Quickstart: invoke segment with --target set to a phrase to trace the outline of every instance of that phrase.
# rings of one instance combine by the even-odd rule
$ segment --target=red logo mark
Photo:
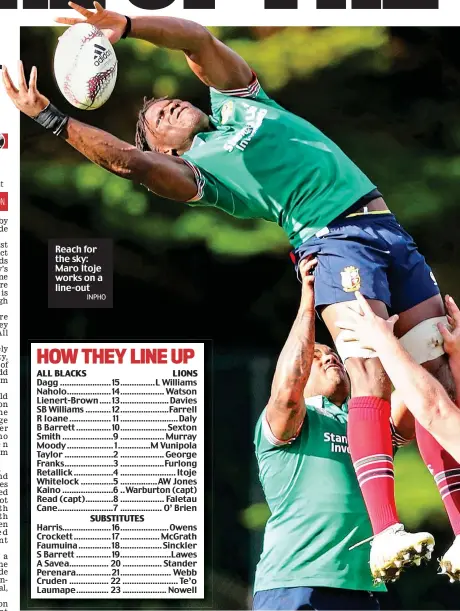
[[[0,149],[7,149],[8,147],[8,134],[4,133],[0,133]]]

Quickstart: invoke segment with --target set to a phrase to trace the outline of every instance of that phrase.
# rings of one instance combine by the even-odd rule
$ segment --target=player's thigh
[[[349,375],[351,384],[351,393],[353,397],[364,396],[375,396],[389,400],[391,393],[391,384],[387,375],[379,359],[377,358],[364,358],[350,357],[345,360],[345,366]],[[358,309],[358,305],[356,301],[332,304],[322,309],[321,315],[335,343],[340,330],[337,326],[337,321],[347,321],[350,317],[350,307]],[[375,313],[384,319],[388,319],[388,311],[386,305],[380,301],[374,300],[369,300],[369,303]]]
[[[403,337],[408,332],[421,323],[429,319],[441,317],[445,315],[445,307],[440,293],[438,293],[420,302],[414,306],[406,310],[398,313],[399,318],[395,325],[394,329],[395,335],[399,338]]]
[[[445,309],[441,294],[437,294],[399,314],[399,319],[395,326],[395,333],[397,337],[404,338],[408,332],[419,328],[422,339],[426,336],[426,343],[431,343],[435,340],[430,337],[430,333],[434,333],[435,338],[437,334],[435,327],[437,319],[445,315]],[[421,363],[443,386],[453,399],[456,395],[455,383],[449,366],[447,354],[443,354]],[[426,327],[418,327],[426,321],[434,321]],[[413,353],[412,356],[417,359],[417,354]]]

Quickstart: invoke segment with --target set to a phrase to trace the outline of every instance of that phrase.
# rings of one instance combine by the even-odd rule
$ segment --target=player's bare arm
[[[448,322],[451,328],[449,328],[441,323],[437,324],[444,340],[444,348],[449,358],[449,364],[453,377],[456,390],[456,398],[457,406],[460,407],[460,309],[450,295],[445,296],[445,304]]]
[[[349,341],[359,341],[362,347],[376,351],[395,388],[399,392],[407,407],[424,428],[430,432],[438,441],[456,460],[460,460],[460,411],[439,382],[410,356],[393,334],[393,328],[398,317],[394,316],[387,320],[376,316],[363,296],[357,291],[356,296],[361,309],[360,313],[350,309],[350,320],[336,323],[340,328],[349,332]]]
[[[197,189],[192,170],[182,161],[178,158],[154,152],[142,152],[135,147],[103,131],[70,118],[62,136],[68,143],[91,161],[103,168],[123,178],[142,184],[158,195],[177,201],[187,201],[193,198],[196,194]]]
[[[297,433],[306,413],[304,398],[304,392],[310,373],[314,354],[315,338],[314,279],[312,272],[317,263],[316,259],[302,262],[299,269],[302,279],[302,291],[299,309],[287,340],[279,357],[277,364],[269,401],[267,407],[267,421],[274,436],[280,440],[289,440]]]
[[[206,85],[219,89],[235,89],[247,87],[253,78],[253,73],[244,59],[216,38],[204,27],[194,22],[179,18],[156,16],[135,16],[131,18],[131,29],[129,36],[147,41],[164,48],[183,51],[192,70]],[[94,2],[95,13],[72,2],[68,5],[79,13],[81,18],[62,17],[55,19],[58,23],[69,25],[83,22],[95,25],[107,36],[112,43],[116,43],[123,34],[127,25],[127,20],[125,16],[111,11],[105,10],[98,2]]]
[[[60,134],[69,144],[90,160],[105,169],[119,176],[142,184],[160,196],[179,201],[188,201],[196,195],[197,188],[192,170],[178,158],[153,152],[144,152],[106,132],[73,119],[69,118]],[[26,80],[22,63],[20,63],[18,87],[15,86],[5,66],[2,71],[3,82],[8,95],[19,110],[31,118],[35,118],[50,105],[50,101],[37,90],[37,67],[32,68],[29,84]]]

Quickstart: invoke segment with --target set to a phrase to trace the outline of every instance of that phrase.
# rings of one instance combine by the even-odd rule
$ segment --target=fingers
[[[29,83],[29,90],[33,93],[37,94],[38,93],[37,86],[37,70],[36,66],[33,66],[31,71]]]
[[[96,1],[93,4],[97,12],[100,13],[104,11],[104,9],[100,3]]]
[[[360,306],[364,315],[373,315],[373,313],[372,309],[365,298],[363,297],[359,291],[356,291],[355,294],[356,299]]]
[[[351,331],[355,332],[357,327],[357,325],[354,321],[348,320],[344,321],[336,321],[335,324],[337,327],[345,331]],[[351,340],[347,340],[345,341],[349,341]]]
[[[360,317],[364,316],[364,314],[359,304],[360,303],[354,302],[347,302],[346,307],[348,311],[348,312],[354,320],[358,320],[357,316],[358,317]]]
[[[18,89],[15,87],[12,81],[7,69],[5,65],[3,65],[2,72],[3,81],[5,88],[7,92],[10,97],[13,97],[14,95],[19,93]]]
[[[54,19],[55,22],[66,25],[70,26],[74,25],[78,23],[84,23],[87,21],[86,20],[78,18],[77,18],[58,17]]]
[[[443,323],[438,323],[437,326],[445,342],[454,340],[451,333]]]
[[[447,311],[447,312],[454,321],[456,324],[460,325],[460,310],[453,298],[449,295],[446,295],[445,299],[445,303]]]
[[[18,61],[18,76],[19,90],[24,93],[27,92],[27,84],[25,76],[24,69],[22,61]]]
[[[310,275],[316,266],[318,262],[319,261],[315,258],[309,259],[308,258],[302,260],[299,265],[299,269],[302,275]]]
[[[399,315],[396,314],[392,316],[387,320],[387,323],[389,323],[393,325],[394,326],[399,319]]]
[[[71,1],[67,4],[72,8],[88,19],[92,17],[94,13],[93,13],[89,10]]]
[[[340,335],[340,339],[345,342],[359,342],[359,339],[355,331],[346,330],[342,330],[341,334]]]

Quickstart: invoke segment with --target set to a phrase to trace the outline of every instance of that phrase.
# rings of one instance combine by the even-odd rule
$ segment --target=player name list
[[[204,345],[199,343],[169,344],[31,344],[31,598],[159,598],[204,599]]]

